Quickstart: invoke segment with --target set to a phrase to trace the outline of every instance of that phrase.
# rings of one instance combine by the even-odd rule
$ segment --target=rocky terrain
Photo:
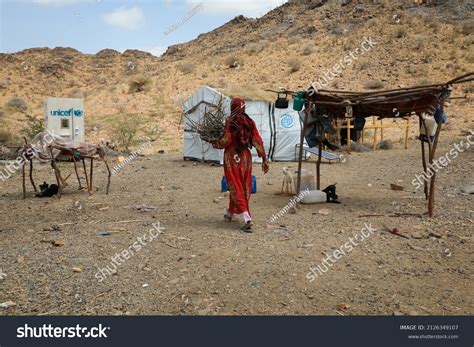
[[[0,54],[0,117],[4,128],[17,138],[24,121],[23,112],[42,118],[44,98],[48,96],[63,97],[85,97],[87,136],[90,141],[113,138],[110,120],[135,114],[142,115],[144,128],[157,129],[156,147],[171,149],[181,148],[181,117],[182,103],[201,85],[246,89],[280,88],[304,89],[317,80],[344,56],[359,46],[365,37],[371,37],[377,44],[367,53],[360,56],[329,85],[333,88],[346,89],[389,88],[445,81],[474,69],[473,1],[432,1],[428,4],[417,4],[413,1],[339,1],[303,0],[290,2],[257,19],[238,17],[211,32],[199,35],[196,40],[170,47],[161,58],[134,49],[121,53],[107,48],[93,55],[84,54],[72,48],[32,48],[13,54]],[[470,101],[460,100],[453,105],[452,116],[463,118],[453,126],[461,128],[467,119]],[[25,102],[22,113],[7,103],[16,95]],[[456,88],[455,96],[472,95],[472,84]],[[137,90],[129,86],[135,80],[144,76],[146,86]]]

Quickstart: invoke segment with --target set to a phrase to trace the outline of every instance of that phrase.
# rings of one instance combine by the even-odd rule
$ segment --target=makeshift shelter
[[[198,134],[192,130],[191,122],[199,122],[208,107],[215,107],[222,97],[225,110],[230,116],[230,104],[232,97],[239,96],[246,100],[246,112],[255,122],[264,142],[267,155],[271,161],[295,161],[295,144],[299,144],[302,125],[298,112],[294,111],[291,101],[287,109],[281,109],[275,108],[271,93],[246,89],[239,90],[223,89],[219,90],[208,86],[203,86],[184,103],[184,159],[209,161],[223,163],[223,150],[214,149],[210,144],[202,140]],[[254,148],[252,154],[254,162],[259,160]]]
[[[71,141],[45,131],[37,134],[30,144],[26,140],[20,153],[23,159],[22,170],[22,176],[23,198],[26,199],[26,163],[29,162],[29,174],[30,182],[35,192],[38,192],[33,176],[33,158],[43,163],[50,163],[54,171],[59,190],[58,197],[61,197],[62,192],[67,184],[66,182],[69,176],[64,179],[57,164],[58,161],[73,161],[75,172],[80,189],[82,189],[81,181],[79,176],[77,162],[81,160],[88,192],[91,194],[93,189],[93,176],[94,160],[101,161],[105,164],[108,174],[106,194],[109,193],[111,178],[111,171],[107,159],[106,150],[105,146],[88,144],[76,141]],[[85,159],[90,159],[90,167],[89,175],[86,166]]]
[[[420,133],[430,134],[425,115],[435,116],[436,129],[432,136],[421,137],[422,164],[425,175],[429,166],[433,165],[443,123],[444,104],[450,97],[453,85],[468,82],[474,80],[474,71],[442,84],[438,84],[373,92],[360,92],[333,90],[318,90],[312,86],[308,90],[299,92],[289,91],[275,91],[275,93],[290,95],[294,96],[294,104],[298,106],[303,123],[300,139],[297,189],[298,193],[301,186],[301,174],[304,151],[303,145],[305,136],[309,131],[309,126],[319,126],[316,138],[319,142],[319,153],[316,165],[317,179],[317,189],[320,189],[320,168],[322,155],[321,150],[324,133],[324,128],[329,119],[353,119],[355,123],[365,124],[365,118],[376,116],[380,119],[387,118],[405,118],[413,116],[419,117]],[[424,193],[428,204],[428,216],[433,217],[435,192],[436,172],[434,172],[429,182],[425,181]],[[351,128],[347,127],[347,138],[350,139]]]

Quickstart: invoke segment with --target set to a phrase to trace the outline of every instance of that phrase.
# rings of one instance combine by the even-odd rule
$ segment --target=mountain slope
[[[44,98],[48,96],[65,97],[85,97],[89,141],[110,138],[111,123],[119,115],[137,113],[143,115],[148,128],[157,127],[162,131],[156,146],[166,148],[179,148],[181,133],[179,127],[181,104],[199,86],[205,84],[221,87],[306,88],[311,81],[317,81],[346,56],[354,52],[367,37],[376,43],[367,53],[355,55],[350,64],[328,82],[331,88],[356,89],[406,86],[447,80],[455,76],[474,69],[473,1],[433,1],[429,4],[418,5],[413,1],[342,1],[300,0],[287,3],[258,19],[250,19],[240,16],[222,26],[187,43],[170,47],[162,57],[156,57],[148,53],[132,50],[121,53],[107,48],[94,55],[83,54],[71,48],[34,48],[11,54],[0,54],[0,105],[5,105],[15,95],[27,101],[28,111],[41,117]],[[23,124],[23,115],[4,106],[0,114],[3,119],[3,127],[16,134]],[[129,82],[141,74],[149,77],[151,83],[145,92],[129,93]],[[452,113],[468,120],[473,119],[468,108],[470,104],[464,101],[454,104]],[[460,94],[472,91],[472,84],[455,91]]]

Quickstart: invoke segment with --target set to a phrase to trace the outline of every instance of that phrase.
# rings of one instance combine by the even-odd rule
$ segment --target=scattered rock
[[[110,236],[111,234],[110,232],[106,231],[101,231],[97,232],[97,235],[100,236]]]
[[[324,215],[329,215],[331,211],[328,209],[322,209],[318,211],[319,214]]]
[[[390,140],[384,140],[380,142],[379,142],[376,147],[378,149],[385,150],[389,150],[393,149],[393,142]]]
[[[471,186],[466,186],[461,188],[461,192],[468,194],[474,194],[474,185],[469,185]]]
[[[411,233],[411,237],[414,239],[421,239],[425,238],[423,234],[421,232],[415,231]]]
[[[0,282],[4,281],[6,279],[7,275],[1,270],[0,271]]]
[[[140,212],[141,212],[145,213],[150,212],[157,209],[158,208],[154,206],[140,205],[135,205],[133,206],[125,206],[124,208],[130,209],[134,209]]]
[[[434,237],[439,239],[443,237],[444,236],[440,233],[432,230],[429,230],[428,236]]]
[[[350,308],[350,305],[349,305],[345,303],[340,303],[342,304],[337,304],[336,308],[339,310],[346,310]]]
[[[392,190],[397,191],[402,191],[406,188],[404,187],[399,185],[393,184],[390,185],[390,186]]]
[[[146,288],[149,287],[149,284],[144,284],[143,283],[142,288]]]
[[[73,208],[74,208],[78,210],[82,210],[83,208],[83,206],[80,201],[76,201],[75,203],[74,201]]]
[[[57,247],[61,247],[65,245],[65,241],[63,240],[54,240],[52,243],[53,246]]]
[[[83,271],[81,268],[77,267],[73,267],[72,270],[74,273],[82,273]]]
[[[18,305],[14,302],[9,300],[10,301],[8,301],[1,303],[0,304],[0,308],[7,308],[12,307]]]
[[[372,151],[372,149],[362,144],[357,142],[351,141],[351,149],[356,152],[362,153],[364,152],[368,152]]]

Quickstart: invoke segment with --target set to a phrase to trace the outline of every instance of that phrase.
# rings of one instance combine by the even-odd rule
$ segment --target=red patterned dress
[[[239,99],[234,99],[232,103],[232,115],[227,122],[224,135],[217,142],[213,143],[214,148],[221,149],[225,149],[224,156],[224,170],[230,194],[230,205],[228,211],[231,214],[243,214],[247,213],[250,217],[249,203],[252,187],[252,156],[249,147],[254,146],[259,156],[263,158],[265,164],[267,159],[262,138],[259,133],[255,123],[249,116],[245,114],[245,105],[243,100]]]

